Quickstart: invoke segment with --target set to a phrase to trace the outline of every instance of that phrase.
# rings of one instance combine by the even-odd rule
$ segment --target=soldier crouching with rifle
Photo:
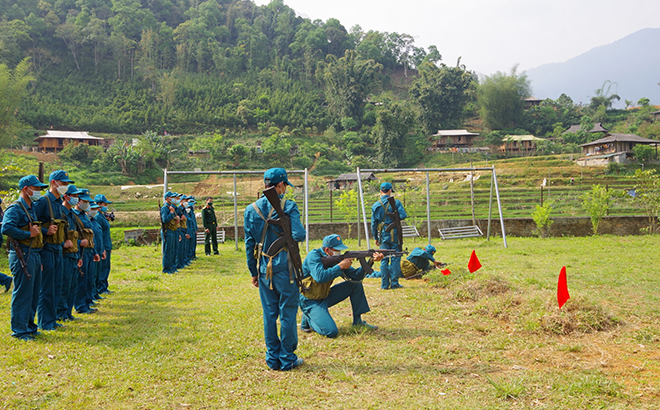
[[[361,267],[357,269],[351,267],[353,259],[337,257],[341,250],[347,249],[339,235],[334,234],[325,237],[321,248],[310,251],[303,264],[303,285],[299,300],[302,314],[301,330],[305,332],[314,331],[326,337],[333,338],[338,335],[338,327],[329,313],[330,307],[348,298],[351,302],[353,318],[353,326],[361,326],[374,330],[378,327],[367,324],[360,316],[370,311],[361,279],[370,271],[370,265],[361,257]],[[374,261],[379,261],[383,259],[384,255],[376,250],[372,253]],[[341,276],[348,280],[332,286],[333,280]]]

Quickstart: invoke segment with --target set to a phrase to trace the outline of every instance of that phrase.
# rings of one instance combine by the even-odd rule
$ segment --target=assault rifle
[[[401,248],[403,241],[403,235],[400,215],[396,206],[395,200],[391,195],[387,199],[389,204],[392,211],[385,214],[392,219],[392,222],[384,229],[391,234],[392,230],[396,228],[397,232],[397,237],[398,241],[397,245]]]
[[[286,250],[293,269],[296,282],[301,291],[307,290],[302,283],[303,276],[302,267],[302,260],[300,254],[298,243],[293,239],[290,217],[285,214],[280,202],[281,200],[274,186],[263,191],[263,193],[277,214],[279,218],[269,218],[267,221],[268,224],[279,226],[283,232],[280,235],[270,246],[266,253],[268,255],[274,256],[282,247],[286,246]]]
[[[326,269],[336,265],[345,259],[358,259],[363,270],[363,277],[372,273],[373,257],[374,253],[381,253],[387,257],[398,257],[408,253],[408,251],[398,251],[390,249],[370,249],[365,251],[349,251],[339,255],[322,257],[321,262]]]
[[[159,207],[158,213],[161,227],[161,231],[164,236],[165,233],[165,225],[163,221],[162,217],[160,213],[162,208],[160,198],[158,201],[158,209]]]
[[[32,278],[32,276],[29,272],[27,268],[27,263],[25,259],[25,256],[21,247],[20,243],[15,239],[11,237],[7,237],[8,239],[8,246],[10,243],[17,255],[21,267],[28,280]]]

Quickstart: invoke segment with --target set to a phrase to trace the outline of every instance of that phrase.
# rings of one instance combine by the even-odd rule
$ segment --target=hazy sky
[[[519,64],[519,72],[547,63],[562,62],[581,54],[597,46],[608,44],[643,28],[660,28],[660,0],[409,0],[284,0],[298,15],[312,19],[336,18],[348,29],[359,23],[365,32],[369,30],[406,33],[415,37],[417,46],[437,45],[445,64],[454,65],[459,55],[468,69],[489,75],[497,71],[508,71],[514,64]],[[271,0],[253,0],[260,5],[267,4]]]

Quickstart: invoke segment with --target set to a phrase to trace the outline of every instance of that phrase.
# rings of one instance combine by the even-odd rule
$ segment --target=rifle
[[[160,213],[161,209],[162,208],[160,199],[159,198],[158,203],[159,211],[158,211],[161,228],[161,231],[164,236],[165,233],[165,225],[162,218]]]
[[[10,243],[17,255],[21,268],[29,281],[33,276],[29,273],[23,251],[19,242],[15,239],[11,237],[7,237],[8,239],[8,247]]]
[[[392,221],[385,229],[385,231],[390,232],[395,228],[397,229],[397,234],[398,244],[400,248],[403,243],[403,235],[400,215],[396,206],[395,199],[390,195],[387,200],[393,212],[387,212],[385,215],[391,217]]]
[[[406,251],[398,251],[390,249],[370,249],[365,251],[349,251],[339,255],[322,257],[321,260],[325,269],[336,265],[345,259],[358,259],[362,267],[364,276],[371,274],[373,271],[372,267],[373,263],[372,259],[374,253],[381,253],[385,255],[385,257],[398,257],[409,253]],[[366,258],[370,258],[369,262]]]
[[[266,253],[269,255],[275,255],[281,248],[285,246],[293,269],[296,282],[301,291],[307,290],[302,283],[303,276],[302,267],[302,262],[299,249],[298,244],[293,238],[290,217],[285,214],[280,203],[280,198],[274,186],[263,191],[263,193],[277,214],[279,218],[269,218],[266,223],[279,226],[283,232],[280,235],[270,246]]]

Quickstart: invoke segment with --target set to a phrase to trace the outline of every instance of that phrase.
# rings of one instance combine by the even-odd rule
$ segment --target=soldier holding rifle
[[[359,326],[377,330],[377,327],[368,324],[362,319],[361,315],[370,311],[361,279],[365,276],[364,266],[357,269],[351,267],[353,259],[338,259],[339,263],[325,268],[323,259],[337,255],[343,250],[348,248],[343,242],[339,235],[334,234],[324,237],[321,249],[312,249],[305,259],[303,266],[303,288],[299,299],[302,312],[301,330],[308,333],[313,330],[321,335],[331,338],[337,337],[338,328],[329,312],[329,308],[350,297],[353,316],[353,326]],[[384,255],[376,250],[373,254],[373,261],[379,261],[383,259]],[[347,280],[332,286],[333,280],[343,275]]]
[[[165,203],[160,209],[161,230],[162,244],[162,273],[172,274],[177,272],[175,265],[175,261],[177,249],[179,218],[175,210],[175,194],[169,190],[164,196]]]
[[[305,239],[306,233],[300,219],[300,213],[295,202],[291,200],[283,200],[287,187],[292,186],[288,180],[286,169],[280,168],[271,168],[264,173],[265,195],[246,208],[244,215],[244,226],[247,264],[251,274],[251,284],[258,288],[263,310],[264,332],[267,350],[266,363],[273,370],[289,371],[303,364],[303,359],[294,354],[298,344],[296,316],[298,308],[299,282],[302,266],[296,243]],[[278,316],[280,323],[280,336],[278,336],[277,325]]]
[[[373,204],[372,208],[371,229],[376,245],[384,249],[390,249],[400,251],[402,250],[402,233],[400,224],[400,220],[405,219],[407,215],[400,201],[390,197],[394,191],[392,184],[388,182],[383,182],[380,187],[381,198]],[[381,289],[394,289],[404,287],[398,283],[401,276],[400,256],[396,256],[384,259],[381,263],[381,270],[382,276]]]
[[[4,214],[1,233],[7,236],[10,243],[9,260],[9,266],[14,278],[14,286],[11,304],[11,324],[12,336],[22,340],[31,340],[38,334],[37,325],[34,321],[36,313],[41,281],[41,249],[43,245],[43,236],[41,230],[40,223],[37,219],[32,206],[41,196],[41,190],[49,186],[40,182],[36,176],[30,175],[19,179],[20,197],[15,203],[8,207]]]

